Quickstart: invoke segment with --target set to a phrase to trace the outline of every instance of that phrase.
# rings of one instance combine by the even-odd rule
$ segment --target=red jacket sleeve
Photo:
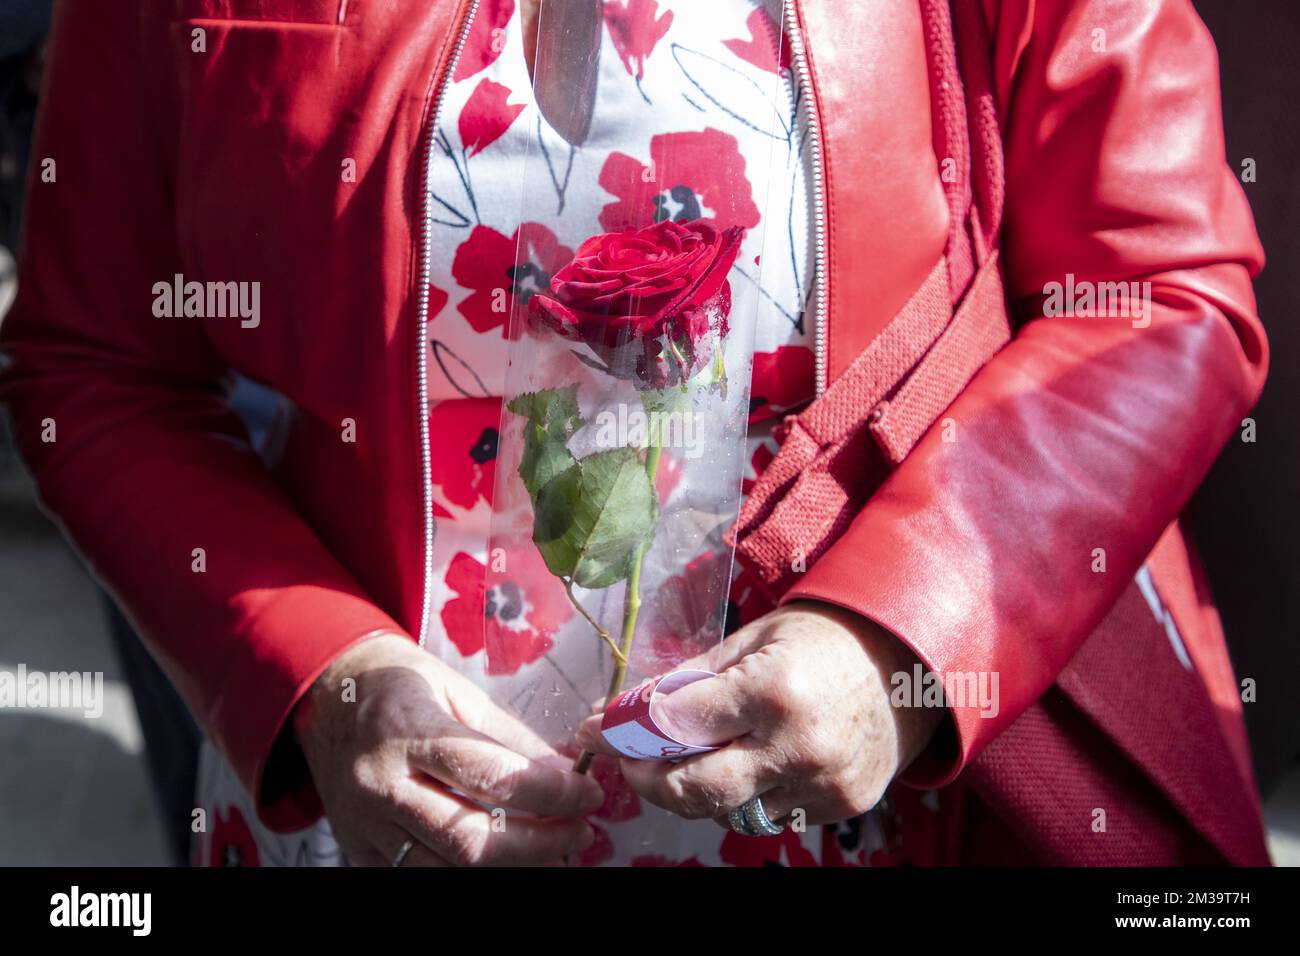
[[[1111,607],[1170,522],[1175,519],[1262,388],[1267,351],[1249,283],[1263,259],[1244,194],[1224,159],[1216,55],[1205,27],[1185,0],[985,0],[995,40],[995,71],[1004,117],[1008,180],[1004,246],[1008,293],[1021,330],[944,413],[956,422],[955,441],[944,442],[941,428],[928,433],[837,542],[786,596],[831,601],[872,619],[896,634],[937,674],[996,672],[1001,705],[997,717],[982,717],[977,707],[951,709],[958,743],[956,760],[930,753],[910,769],[906,779],[926,786],[946,782],[1051,685],[1080,644]],[[1142,319],[1043,317],[1048,283],[1068,283],[1150,282],[1151,309]],[[1105,573],[1093,572],[1097,549],[1104,551]]]
[[[11,411],[22,454],[37,479],[40,495],[103,582],[124,607],[201,725],[257,797],[266,823],[285,828],[304,825],[319,814],[318,799],[301,771],[269,796],[262,787],[267,758],[295,701],[327,663],[349,644],[376,629],[401,629],[367,597],[300,519],[248,448],[244,431],[225,403],[224,366],[197,320],[153,317],[153,285],[181,271],[173,226],[171,101],[166,17],[153,4],[71,3],[58,5],[36,142],[18,297],[0,337],[6,359],[0,394]]]

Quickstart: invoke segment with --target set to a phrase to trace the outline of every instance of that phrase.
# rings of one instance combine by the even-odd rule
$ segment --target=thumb
[[[732,740],[750,731],[754,723],[741,715],[749,695],[744,693],[745,675],[735,669],[735,665],[768,642],[768,634],[761,619],[739,629],[714,646],[658,676],[681,670],[702,670],[714,672],[717,676],[690,684],[668,695],[656,697],[654,704],[654,717],[662,729],[684,743],[711,746]],[[576,735],[579,745],[595,753],[619,756],[618,752],[605,742],[600,730],[604,709],[597,701],[597,713],[581,722]]]
[[[699,746],[716,746],[733,740],[752,730],[752,722],[746,715],[743,673],[741,669],[731,668],[716,676],[696,681],[667,695],[657,695],[652,702],[652,717],[663,732],[683,743]],[[621,755],[605,741],[601,732],[603,714],[596,714],[584,720],[576,734],[580,745],[593,752],[616,756]]]

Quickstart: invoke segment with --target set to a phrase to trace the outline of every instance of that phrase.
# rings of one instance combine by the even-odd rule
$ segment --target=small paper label
[[[601,727],[602,734],[608,743],[625,756],[645,760],[678,760],[691,755],[717,750],[718,746],[697,746],[678,740],[662,729],[655,719],[654,706],[658,699],[697,681],[716,676],[714,672],[699,670],[680,670],[644,683],[622,694],[606,708]]]

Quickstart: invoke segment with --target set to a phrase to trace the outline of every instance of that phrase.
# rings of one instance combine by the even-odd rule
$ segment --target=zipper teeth
[[[432,603],[431,573],[433,564],[434,530],[431,484],[431,441],[428,418],[428,376],[427,337],[429,317],[429,287],[432,259],[432,205],[430,194],[435,135],[439,116],[454,72],[467,40],[480,0],[470,0],[451,54],[435,97],[423,143],[423,173],[421,179],[421,247],[417,296],[417,385],[420,440],[424,543],[424,581],[418,642],[422,648],[426,643]]]
[[[820,396],[827,386],[827,334],[825,314],[824,280],[828,267],[821,130],[814,100],[811,71],[795,7],[795,0],[785,0],[784,7],[785,30],[790,42],[791,51],[799,85],[799,101],[805,114],[810,150],[811,177],[813,189],[814,265],[813,288],[813,320],[815,333],[816,393]]]

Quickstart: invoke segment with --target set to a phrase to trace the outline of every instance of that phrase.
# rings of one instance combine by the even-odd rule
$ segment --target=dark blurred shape
[[[50,25],[51,0],[0,0],[0,246],[16,251],[20,231],[23,189],[34,121],[44,36]],[[0,275],[0,283],[7,280]]]
[[[52,0],[0,0],[0,59],[30,51],[49,30],[52,8]]]
[[[1231,442],[1191,504],[1191,526],[1208,570],[1237,674],[1257,681],[1258,700],[1243,706],[1261,787],[1270,791],[1300,751],[1300,473],[1300,328],[1295,317],[1300,259],[1300,176],[1300,124],[1295,123],[1295,108],[1300,99],[1300,5],[1291,0],[1196,0],[1195,5],[1213,34],[1220,53],[1228,163],[1241,174],[1243,160],[1255,159],[1258,181],[1245,183],[1269,263],[1255,284],[1259,306],[1271,343],[1271,368],[1262,399],[1252,414],[1258,426],[1256,443]]]
[[[153,790],[163,822],[163,830],[174,865],[185,866],[190,859],[191,815],[195,805],[195,793],[201,733],[183,702],[124,616],[107,595],[102,595],[110,636],[130,688],[143,735]]]

